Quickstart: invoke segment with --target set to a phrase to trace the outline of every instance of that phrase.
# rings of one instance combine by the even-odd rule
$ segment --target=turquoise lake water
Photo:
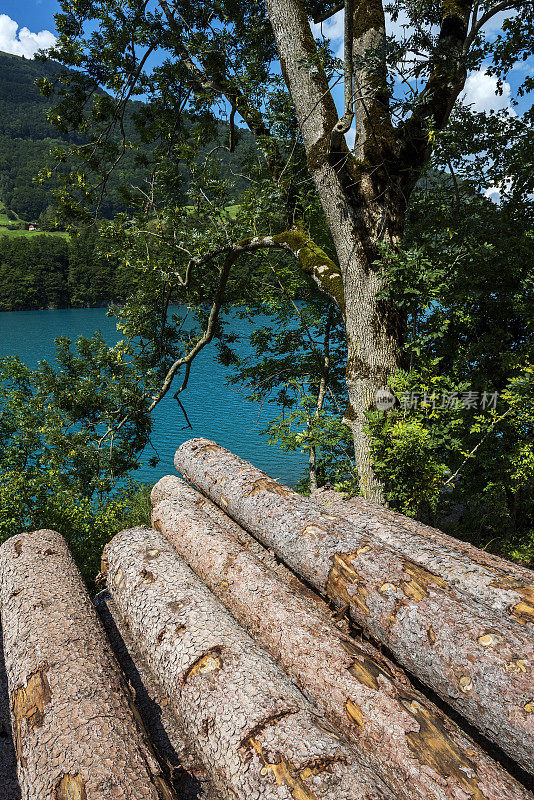
[[[187,390],[181,396],[193,428],[184,430],[185,418],[170,393],[155,410],[152,443],[161,462],[154,468],[148,465],[148,459],[155,455],[154,449],[148,447],[143,456],[143,466],[132,474],[135,479],[153,483],[166,474],[174,473],[173,458],[175,450],[183,441],[196,436],[207,437],[230,449],[284,483],[293,485],[304,472],[306,459],[303,453],[287,454],[267,444],[266,437],[260,434],[268,422],[281,411],[274,403],[266,403],[261,410],[258,404],[246,402],[240,387],[224,385],[230,371],[215,360],[213,347],[208,346],[193,363]],[[28,366],[35,366],[41,359],[54,360],[54,339],[60,336],[67,336],[73,340],[82,335],[88,336],[99,329],[110,344],[123,337],[116,329],[116,320],[106,317],[106,309],[77,309],[12,312],[0,313],[0,355],[18,355]],[[247,334],[251,329],[247,321],[236,319],[233,324],[235,331]]]

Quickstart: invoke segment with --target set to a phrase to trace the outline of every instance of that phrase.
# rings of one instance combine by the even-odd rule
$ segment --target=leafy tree
[[[66,338],[57,341],[56,368],[44,361],[33,372],[16,357],[0,359],[0,435],[2,442],[0,457],[0,541],[23,530],[50,527],[66,535],[86,579],[90,582],[96,575],[102,546],[112,535],[128,525],[149,522],[147,490],[126,480],[128,473],[138,465],[138,457],[150,435],[150,419],[142,402],[137,379],[133,379],[127,351],[119,345],[109,349],[98,334],[89,339],[80,338],[74,351]],[[129,418],[116,430],[113,448],[102,437],[106,430],[105,421],[122,416],[125,406],[130,410]],[[132,417],[132,407],[137,407],[137,413]]]
[[[405,350],[406,370],[398,372],[392,385],[399,402],[388,414],[376,410],[370,416],[375,466],[383,481],[389,504],[409,514],[451,525],[478,538],[478,542],[531,559],[534,525],[534,441],[533,329],[532,219],[529,196],[495,204],[475,193],[467,181],[454,187],[452,181],[421,187],[412,201],[404,249],[383,256],[388,266],[388,282],[384,290],[406,309],[409,325]]]
[[[122,121],[128,101],[144,92],[150,102],[138,117],[140,135],[152,141],[150,185],[140,191],[152,222],[157,208],[160,229],[150,231],[173,251],[173,272],[184,290],[205,279],[203,298],[211,287],[215,297],[204,333],[171,367],[153,402],[164,396],[181,367],[188,374],[190,359],[214,336],[217,315],[237,260],[260,249],[281,250],[321,287],[343,316],[347,343],[347,383],[349,402],[344,418],[352,431],[361,490],[367,497],[381,499],[382,487],[374,474],[366,418],[378,390],[390,383],[403,362],[402,344],[407,334],[406,312],[384,294],[388,274],[380,258],[382,246],[400,247],[411,196],[434,151],[436,167],[471,154],[465,137],[447,136],[449,122],[469,70],[485,65],[500,78],[527,52],[534,12],[531,4],[515,0],[508,2],[396,2],[385,8],[381,0],[345,0],[345,55],[342,63],[333,57],[325,40],[314,41],[308,16],[325,20],[337,9],[305,5],[303,0],[266,0],[266,4],[229,3],[173,4],[160,0],[152,7],[136,0],[124,7],[108,2],[63,0],[57,23],[60,38],[52,56],[69,67],[85,70],[88,77],[68,75],[50,119],[62,130],[90,134],[91,147],[72,149],[80,162],[68,178],[61,207],[71,214],[90,201],[89,186],[101,194],[115,164],[136,145],[134,141],[112,139],[109,132]],[[235,150],[235,118],[241,118],[255,138],[261,160],[245,171],[256,205],[233,221],[225,220],[216,231],[209,220],[219,219],[229,194],[217,176],[199,168],[189,189],[207,229],[193,234],[189,222],[174,211],[180,195],[180,166],[213,137],[214,111],[225,109],[229,122],[228,150]],[[485,34],[485,28],[498,12],[522,10],[506,19],[496,45]],[[504,123],[519,141],[529,142],[529,116],[525,115]],[[385,9],[396,19],[402,14],[406,22],[401,40],[386,35]],[[332,82],[345,81],[345,109],[339,117],[332,94]],[[112,97],[94,97],[94,80],[107,89]],[[343,135],[355,126],[355,147],[350,151]],[[495,149],[499,126],[484,127],[494,138],[487,151]],[[527,77],[520,91],[529,92],[533,82]],[[478,123],[464,110],[465,126]],[[138,216],[132,227],[148,229]],[[45,81],[42,89],[50,96],[53,86]],[[214,282],[213,262],[220,276]],[[90,183],[96,169],[101,178]]]

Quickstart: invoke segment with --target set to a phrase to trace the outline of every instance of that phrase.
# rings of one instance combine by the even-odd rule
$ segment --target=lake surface
[[[267,438],[260,433],[280,411],[276,403],[267,403],[260,409],[259,405],[245,401],[243,391],[238,387],[224,385],[230,371],[214,359],[215,347],[207,346],[193,363],[187,390],[181,396],[193,429],[182,430],[186,422],[182,412],[170,393],[154,411],[153,448],[149,446],[143,455],[142,467],[132,474],[135,479],[153,483],[165,474],[174,473],[173,456],[178,446],[187,439],[198,436],[207,437],[228,448],[286,484],[293,485],[305,470],[306,458],[302,453],[287,454],[267,444]],[[124,337],[116,329],[116,319],[106,317],[106,309],[77,309],[9,312],[0,313],[0,356],[17,355],[29,366],[35,366],[40,359],[54,360],[54,338],[66,336],[74,341],[81,335],[89,336],[99,329],[109,343],[114,343]],[[246,334],[252,330],[248,322],[236,318],[233,324],[235,331]],[[161,460],[156,467],[148,466],[148,459],[157,454]]]

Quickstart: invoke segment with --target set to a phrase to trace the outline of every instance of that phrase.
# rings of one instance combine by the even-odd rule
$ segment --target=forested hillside
[[[35,178],[40,169],[53,163],[49,155],[52,148],[60,146],[73,139],[76,135],[62,136],[46,121],[46,113],[52,102],[41,95],[35,83],[38,78],[54,76],[61,68],[53,61],[43,63],[0,52],[0,198],[10,210],[24,220],[35,222],[53,201],[53,183],[43,185],[36,183]],[[134,182],[143,179],[143,173],[131,156],[125,158],[121,171],[122,175],[112,179],[109,193],[102,207],[102,214],[110,217],[122,207],[118,189],[122,179]]]
[[[61,69],[54,60],[44,63],[0,52],[0,311],[72,306],[99,306],[126,299],[132,288],[133,277],[117,273],[115,261],[98,254],[99,233],[74,232],[71,237],[38,234],[54,230],[54,192],[58,182],[53,179],[58,166],[49,151],[81,140],[78,133],[63,134],[47,122],[46,116],[55,99],[46,99],[35,84],[36,79],[54,77]],[[120,168],[112,175],[99,210],[100,216],[110,219],[124,209],[122,188],[125,184],[142,185],[150,173],[150,164],[140,160],[134,151],[128,151],[121,160]],[[144,105],[139,102],[130,102],[125,122],[127,135],[140,141],[143,156],[143,146],[135,131],[133,117]],[[251,135],[242,130],[236,150],[243,153],[254,147]],[[244,180],[239,174],[231,174],[232,193],[237,201],[242,191]],[[223,166],[223,172],[230,174],[228,162],[232,157],[223,147],[214,156]],[[44,184],[36,180],[39,171],[49,165],[53,177]],[[184,205],[193,201],[187,197],[188,181],[184,167],[181,179]],[[219,144],[227,137],[226,124],[219,123]],[[27,233],[28,223],[37,223],[39,231]],[[213,151],[213,143],[207,143],[201,152]]]

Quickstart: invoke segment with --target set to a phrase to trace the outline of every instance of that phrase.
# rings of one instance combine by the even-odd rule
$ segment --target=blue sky
[[[0,50],[30,57],[40,47],[49,46],[53,41],[53,35],[55,31],[54,13],[60,9],[57,0],[0,0]],[[523,76],[526,65],[522,64],[511,73],[504,87],[504,94],[500,96],[495,95],[495,80],[486,75],[483,69],[469,76],[466,87],[466,99],[478,110],[498,109],[507,107],[517,85]],[[323,33],[331,39],[333,48],[342,54],[343,34],[343,12],[340,12],[323,25]],[[499,14],[491,24],[490,35],[496,35],[504,18]],[[402,18],[395,25],[389,24],[390,32],[402,35]],[[342,105],[342,88],[340,84],[334,92],[338,105]],[[319,35],[319,25],[314,32]],[[350,144],[351,137],[350,132],[347,138]]]

